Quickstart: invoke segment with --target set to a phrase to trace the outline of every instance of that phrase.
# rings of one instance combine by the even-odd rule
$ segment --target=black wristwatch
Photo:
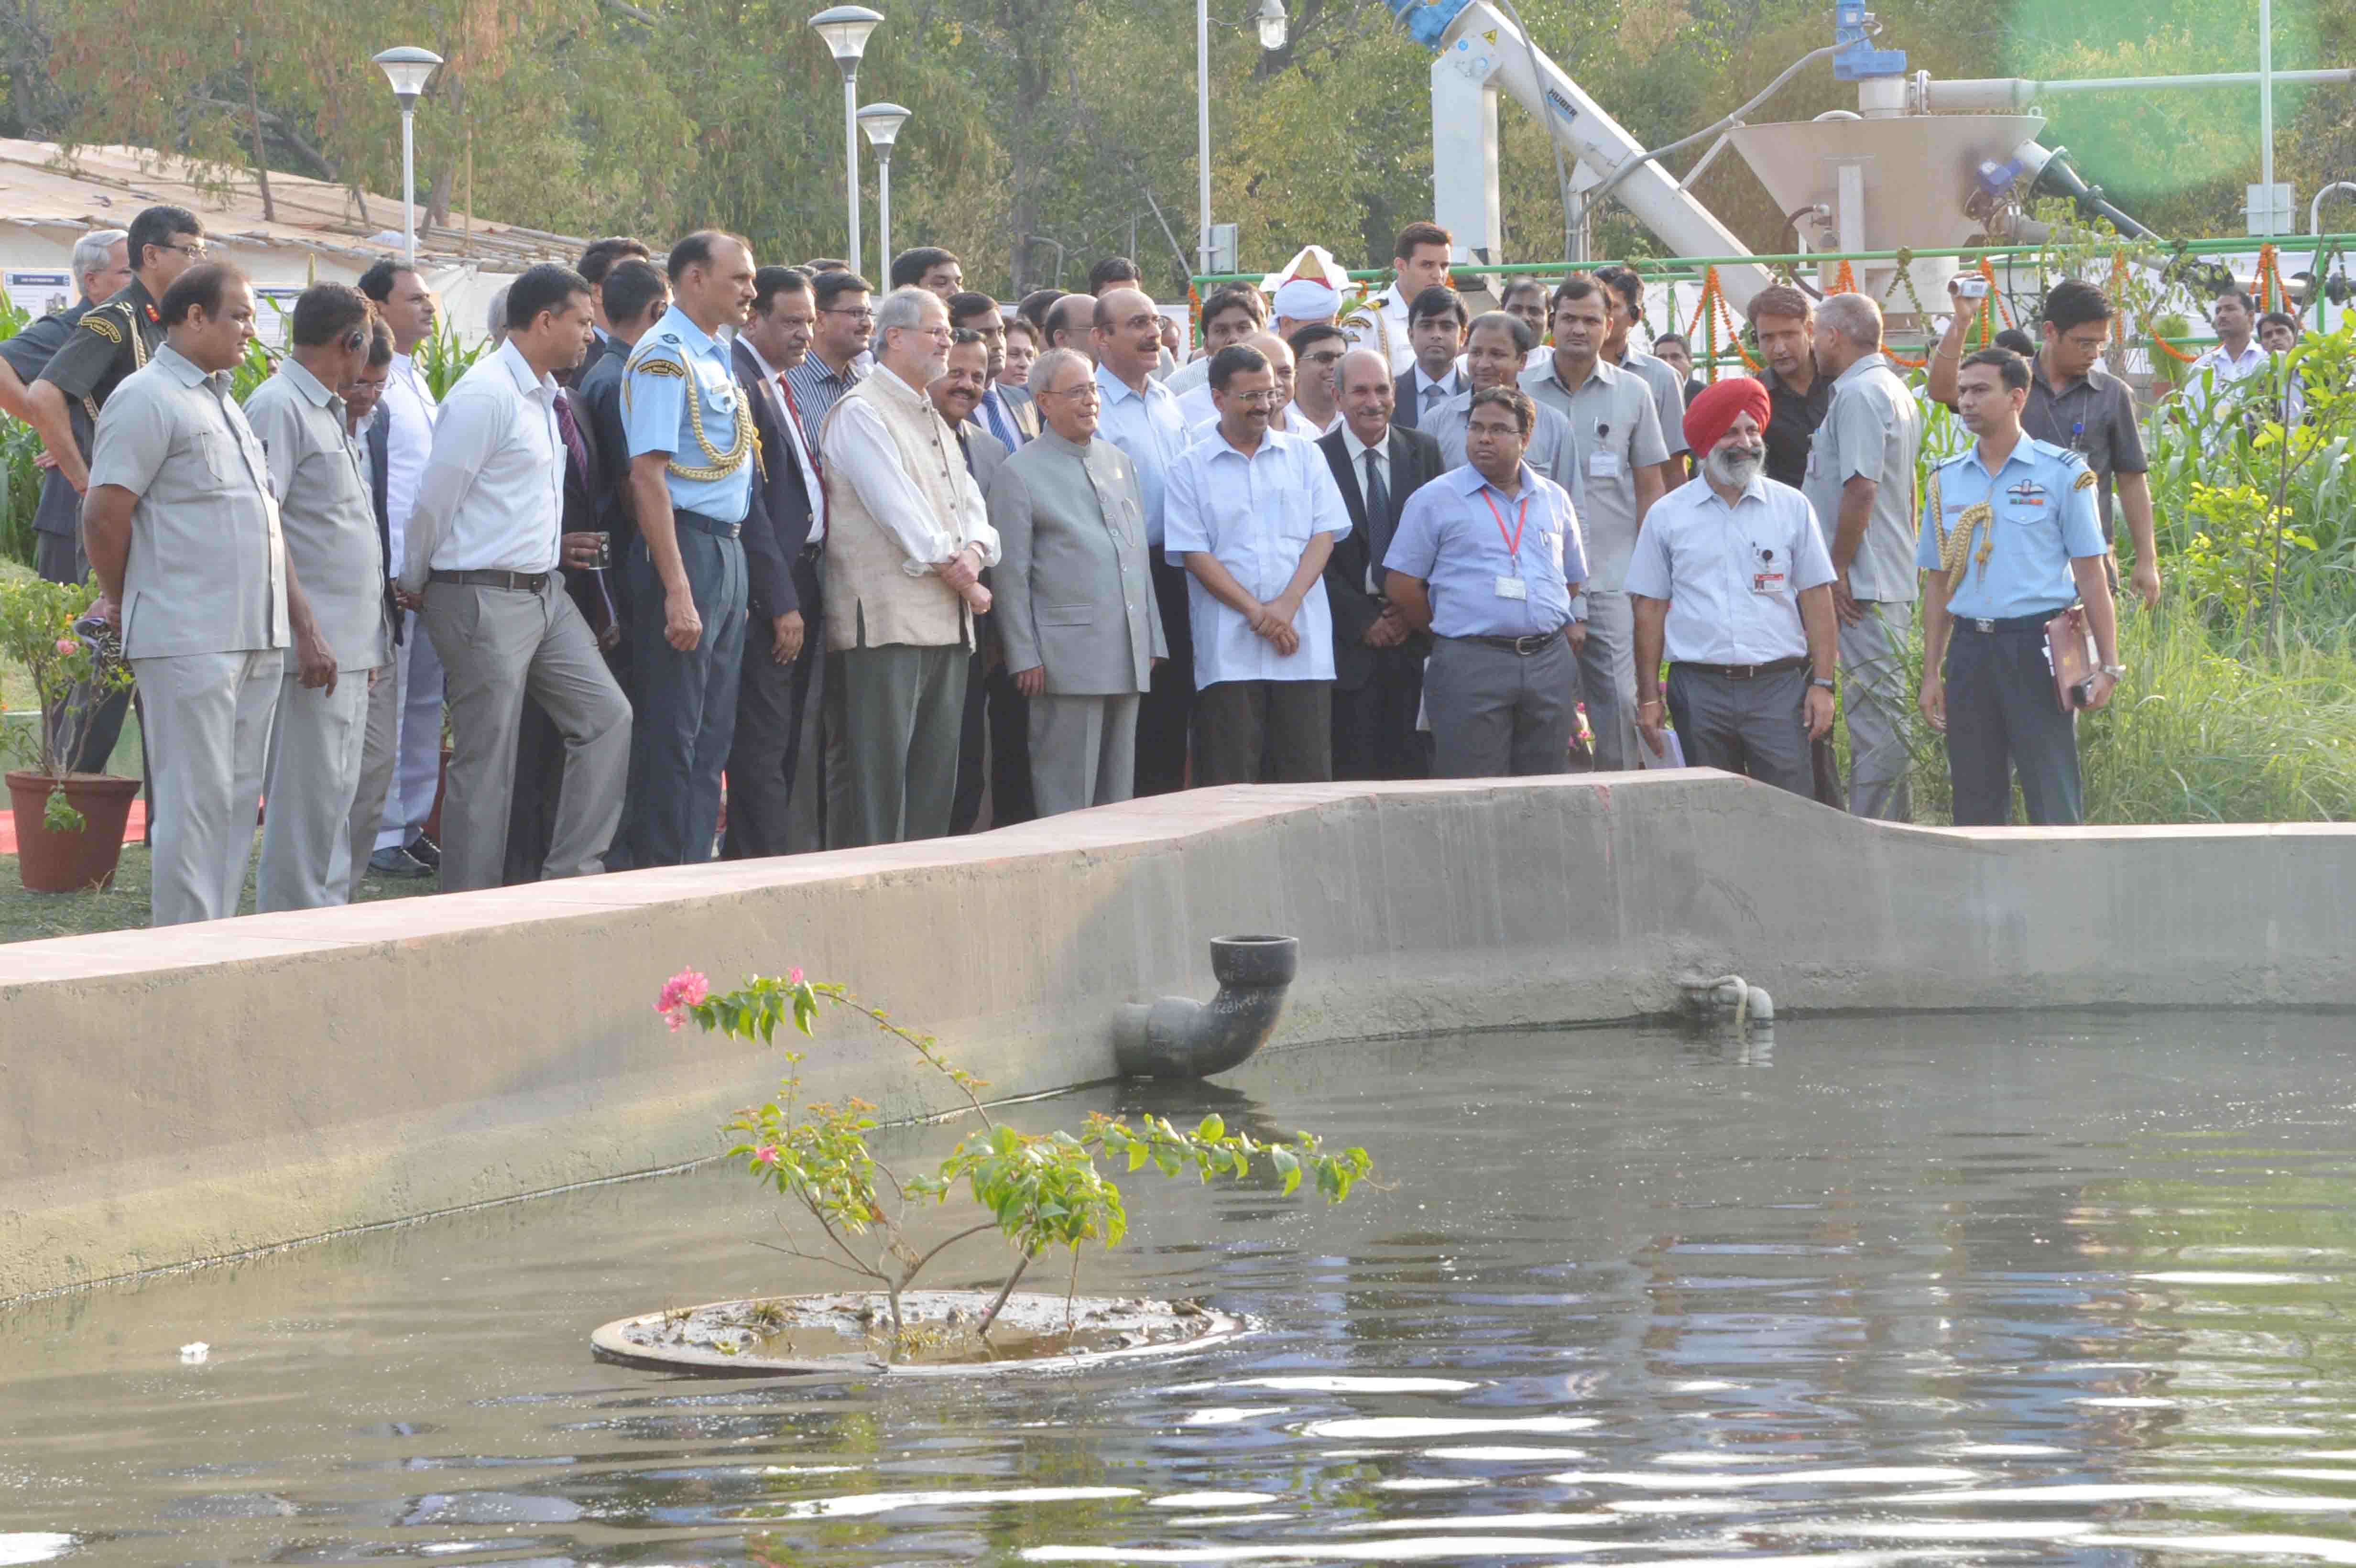
[[[1832,691],[1836,689],[1836,682],[1832,677],[1811,675],[1810,685]]]

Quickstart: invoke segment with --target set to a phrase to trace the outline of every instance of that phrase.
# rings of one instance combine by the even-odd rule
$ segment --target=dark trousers
[[[746,635],[746,572],[742,542],[704,531],[680,512],[677,534],[680,552],[703,629],[696,647],[681,653],[665,639],[664,593],[643,538],[632,543],[629,562],[635,713],[627,821],[634,868],[697,863],[711,859],[718,827],[722,775],[733,743]]]
[[[790,568],[806,630],[801,654],[789,665],[776,663],[772,626],[747,624],[735,733],[727,763],[728,818],[722,854],[732,860],[789,854],[787,819],[794,782],[800,767],[817,765],[814,756],[805,762],[804,739],[816,734],[818,709],[812,705],[824,660],[823,613],[816,554],[811,550]]]
[[[1170,656],[1152,672],[1150,688],[1141,699],[1138,720],[1134,792],[1140,797],[1185,788],[1190,726],[1195,697],[1187,573],[1183,568],[1169,565],[1158,547],[1151,552],[1151,575]]]
[[[2076,825],[2082,820],[2083,798],[2073,716],[2059,709],[2041,627],[1982,632],[1965,623],[1955,624],[1944,670],[1948,753],[1955,826],[2002,826],[2009,822],[2012,776],[2017,771],[2030,826]]]
[[[1384,781],[1429,777],[1430,766],[1425,736],[1415,729],[1425,683],[1422,652],[1396,646],[1376,650],[1374,669],[1364,684],[1355,689],[1334,688],[1333,703],[1333,774],[1336,781]]]
[[[1028,703],[1001,663],[995,668],[986,668],[988,655],[979,651],[970,656],[961,721],[958,768],[949,828],[951,835],[971,832],[979,819],[986,775],[993,828],[1030,821],[1037,816],[1030,775]]]
[[[132,699],[132,690],[127,687],[105,696],[85,723],[75,756],[65,760],[72,772],[103,773],[118,741]],[[87,580],[89,569],[76,536],[40,531],[36,533],[36,571],[44,581],[59,583],[78,584]],[[86,691],[77,690],[68,700],[77,708],[89,705]]]
[[[1667,706],[1687,764],[1740,773],[1807,798],[1815,798],[1815,778],[1804,712],[1810,672],[1805,666],[1743,679],[1673,664],[1667,685]]]
[[[1237,680],[1214,683],[1194,694],[1196,784],[1206,786],[1226,784],[1327,782],[1332,778],[1332,682],[1328,680]]]

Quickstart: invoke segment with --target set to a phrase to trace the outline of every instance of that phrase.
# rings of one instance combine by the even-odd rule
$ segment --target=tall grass
[[[2267,652],[2263,627],[2241,624],[2221,631],[2199,605],[2169,599],[2156,612],[2122,611],[2118,645],[2128,671],[2104,711],[2081,716],[2079,741],[2086,822],[2122,825],[2356,820],[2356,643],[2345,628],[2305,627],[2278,657]],[[1915,713],[1909,731],[1916,819],[1927,824],[1953,820],[1944,740]],[[1912,678],[1919,689],[1920,636],[1910,651]]]

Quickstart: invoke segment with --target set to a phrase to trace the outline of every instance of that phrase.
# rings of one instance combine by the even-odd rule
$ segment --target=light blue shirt
[[[1216,431],[1174,460],[1166,475],[1165,549],[1171,563],[1181,565],[1186,552],[1214,555],[1247,592],[1265,603],[1288,587],[1315,534],[1345,537],[1352,524],[1323,453],[1312,441],[1271,430],[1248,458]],[[1216,599],[1190,573],[1188,588],[1197,687],[1235,680],[1332,680],[1334,672],[1331,613],[1322,575],[1312,582],[1294,622],[1299,645],[1288,656],[1253,632],[1242,615]]]
[[[1669,602],[1664,627],[1664,653],[1668,661],[1756,666],[1807,654],[1807,640],[1798,607],[1799,592],[1834,581],[1835,573],[1811,504],[1800,491],[1756,474],[1731,507],[1700,476],[1681,485],[1650,508],[1641,526],[1624,583],[1627,593]]]
[[[1100,366],[1095,375],[1101,394],[1098,432],[1128,456],[1138,475],[1149,549],[1160,549],[1165,536],[1165,488],[1169,468],[1192,442],[1177,399],[1162,383],[1149,379],[1145,392],[1139,393]]]
[[[2004,619],[2056,613],[2079,598],[2071,560],[2107,554],[2096,507],[2094,476],[2080,454],[2023,435],[1993,474],[1981,460],[1976,447],[1937,466],[1926,492],[1916,562],[1922,571],[1940,570],[1943,534],[1961,528],[1965,510],[1986,501],[1993,516],[1971,539],[1962,580],[1949,593],[1948,611],[1961,619]],[[1977,560],[1983,542],[1990,547],[1985,566]]]
[[[740,417],[749,438],[752,416],[734,377],[727,344],[705,333],[675,304],[636,344],[624,372],[622,407],[626,441],[632,459],[654,452],[672,454],[666,479],[673,507],[726,523],[741,523],[748,513],[755,464],[750,444],[727,463],[736,447]],[[687,478],[679,471],[724,468],[728,471],[720,478]]]
[[[1519,498],[1509,497],[1470,465],[1451,469],[1409,497],[1383,564],[1386,569],[1425,581],[1432,608],[1432,630],[1440,636],[1522,636],[1552,632],[1580,614],[1573,609],[1573,586],[1587,578],[1583,542],[1573,505],[1563,486],[1536,473],[1526,460],[1519,469]],[[1521,582],[1524,596],[1509,597],[1497,592],[1501,579]],[[1518,527],[1518,548],[1508,549]]]

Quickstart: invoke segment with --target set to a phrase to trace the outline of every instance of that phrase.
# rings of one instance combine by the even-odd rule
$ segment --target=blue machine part
[[[1840,48],[1835,59],[1836,80],[1853,80],[1902,74],[1907,67],[1905,51],[1873,48],[1867,26],[1869,17],[1866,0],[1837,0],[1835,10],[1836,43]]]
[[[1438,49],[1448,27],[1472,0],[1386,0],[1396,19],[1405,26],[1412,37],[1428,48]]]

